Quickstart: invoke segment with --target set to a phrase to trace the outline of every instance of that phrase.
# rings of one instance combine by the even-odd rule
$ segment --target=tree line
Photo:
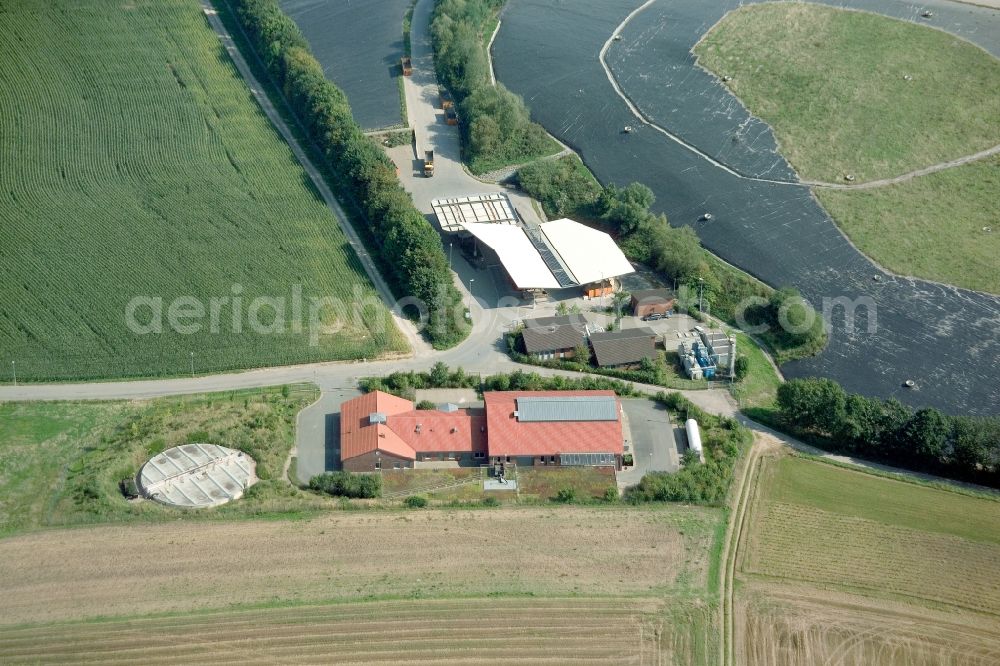
[[[429,319],[425,334],[436,347],[449,347],[467,336],[461,296],[453,284],[449,265],[437,232],[416,208],[400,183],[393,163],[375,143],[365,135],[354,119],[345,94],[327,79],[296,24],[282,12],[276,0],[232,0],[236,15],[252,45],[310,138],[318,147],[330,168],[344,181],[347,192],[359,205],[365,216],[391,278],[406,295],[416,297],[429,308]]]
[[[542,128],[531,121],[529,112],[522,99],[500,84],[492,85],[483,29],[505,0],[440,0],[436,5],[432,20],[431,31],[438,79],[448,88],[454,97],[462,123],[463,143],[470,168],[478,172],[540,156],[554,149],[553,143]]]
[[[911,409],[894,398],[883,400],[848,393],[837,383],[829,379],[810,378],[789,380],[778,388],[777,399],[780,418],[792,430],[807,437],[824,447],[904,467],[1000,488],[1000,419],[992,417],[951,416],[932,408]]]

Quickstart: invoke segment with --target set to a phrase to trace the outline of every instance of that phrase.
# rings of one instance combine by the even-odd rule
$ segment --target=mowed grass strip
[[[652,657],[658,648],[651,630],[643,637],[643,625],[657,623],[662,602],[613,597],[596,599],[471,599],[393,601],[230,610],[185,615],[0,629],[0,657],[6,662],[56,663],[70,658],[74,663],[159,663],[164,661],[221,659],[237,650],[243,655],[259,661],[278,659],[282,661],[356,663],[415,661],[435,663],[468,660],[483,662],[513,658],[539,660],[558,656],[563,661],[603,663],[622,659],[638,661],[644,653]],[[629,641],[615,640],[628,635]]]
[[[887,597],[955,606],[1000,615],[1000,542],[998,538],[999,502],[888,479],[811,461],[768,458],[762,471],[742,568],[746,573]]]
[[[879,596],[902,597],[939,603],[995,614],[1000,613],[1000,546],[832,513],[798,505],[768,502],[759,518],[763,523],[747,555],[745,572],[873,593]]]
[[[852,241],[883,266],[897,273],[922,277],[974,290],[1000,294],[1000,166],[1000,157],[996,156],[877,189],[846,191],[815,188],[814,192],[822,204]]]
[[[367,357],[407,349],[337,224],[287,147],[262,113],[206,21],[198,0],[138,2],[56,0],[48,3],[17,2],[0,14],[0,43],[15,44],[0,62],[0,137],[0,263],[5,269],[0,291],[0,353],[6,382],[14,360],[19,380],[42,380],[185,374],[236,368]],[[162,298],[162,333],[138,334],[126,327],[126,306],[135,295]],[[202,324],[199,331],[178,332],[167,322],[168,307],[178,297],[193,297],[206,309],[202,319],[181,318],[183,325]],[[315,346],[309,340],[309,304],[312,297],[341,298],[346,308],[324,307],[316,319],[327,325]],[[265,326],[255,332],[250,319],[255,298],[284,299],[283,323],[275,324],[277,306],[261,301],[254,318]],[[211,298],[223,299],[214,327],[208,316]],[[296,285],[301,285],[301,315],[292,306]],[[144,306],[136,318],[145,323],[155,319]]]
[[[1000,544],[1000,501],[976,497],[908,482],[894,480],[799,457],[785,456],[771,463],[773,476],[767,491],[769,501],[813,507],[825,511],[923,531],[951,535],[971,540]]]
[[[895,176],[980,151],[1000,143],[1000,61],[978,47],[942,31],[865,12],[841,10],[809,3],[765,3],[734,10],[712,29],[694,49],[698,62],[717,75],[733,77],[727,84],[752,112],[771,124],[784,154],[804,179],[842,183],[845,174],[853,174],[858,182]]]

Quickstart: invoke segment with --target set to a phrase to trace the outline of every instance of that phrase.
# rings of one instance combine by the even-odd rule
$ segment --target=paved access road
[[[744,3],[739,1],[655,0],[620,27],[643,0],[580,0],[571,4],[550,0],[509,0],[493,50],[497,79],[524,97],[537,119],[559,138],[576,149],[602,182],[645,182],[657,196],[656,209],[666,213],[673,224],[692,224],[707,248],[773,286],[796,285],[817,308],[839,302],[858,303],[856,326],[848,328],[840,305],[832,313],[833,334],[828,349],[818,356],[782,366],[787,377],[828,376],[851,391],[941,408],[952,413],[990,414],[1000,412],[1000,297],[890,274],[872,263],[848,241],[779,154],[769,128],[749,114],[716,78],[696,66],[690,48],[726,11]],[[1000,52],[1000,11],[930,0],[926,5],[934,11],[933,25],[966,37],[994,53]],[[919,22],[920,7],[901,0],[846,0],[835,4],[867,9]],[[613,75],[610,81],[599,56],[611,39],[605,58]],[[653,122],[637,118],[629,102]],[[698,221],[704,211],[714,214],[710,222]],[[907,378],[916,381],[916,390],[902,386]],[[621,131],[626,124],[636,127],[630,134]],[[614,81],[628,99],[619,96]],[[621,41],[611,40],[620,29]]]
[[[646,472],[657,471],[673,472],[679,469],[681,451],[674,435],[674,430],[667,411],[663,405],[646,399],[623,399],[622,404],[628,423],[630,434],[629,444],[633,452],[634,466],[629,470],[617,474],[618,485],[623,488],[637,484]]]

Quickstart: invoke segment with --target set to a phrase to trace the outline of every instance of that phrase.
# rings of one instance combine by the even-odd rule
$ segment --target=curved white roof
[[[586,284],[634,272],[633,267],[612,238],[606,233],[591,228],[572,220],[565,218],[544,223],[540,226],[549,246],[555,250],[578,284]]]
[[[496,252],[501,262],[518,289],[547,288],[557,289],[560,285],[522,228],[511,225],[483,223],[465,223],[463,227]]]

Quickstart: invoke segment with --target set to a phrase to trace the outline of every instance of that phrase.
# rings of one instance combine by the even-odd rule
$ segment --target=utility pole
[[[469,303],[468,308],[469,312],[469,316],[471,319],[471,305],[474,297],[473,294],[473,288],[474,278],[470,278],[469,283]]]
[[[192,350],[190,353],[190,368],[191,376],[193,379],[194,375],[194,366],[193,361],[194,353]]]
[[[17,387],[16,365],[16,362],[12,360],[11,362],[13,375],[13,383],[14,387]]]
[[[704,312],[703,305],[703,278],[699,277],[699,311],[703,313]]]
[[[452,258],[453,242],[449,242],[449,268],[452,269]]]

